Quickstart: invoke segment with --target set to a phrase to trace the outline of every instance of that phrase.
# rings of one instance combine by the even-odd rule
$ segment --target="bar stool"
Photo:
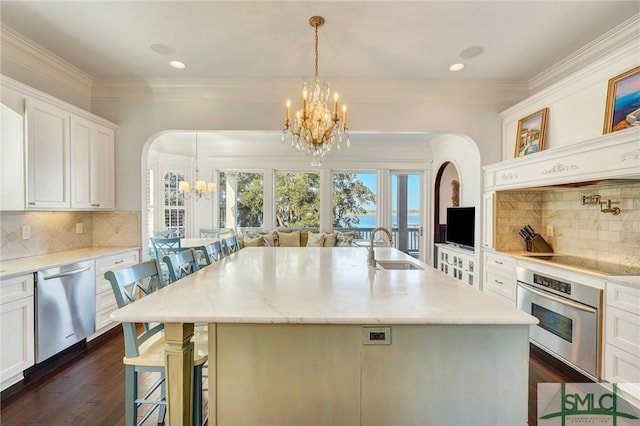
[[[206,260],[206,265],[209,265],[220,260],[224,257],[224,253],[221,244],[218,240],[214,242],[200,247],[197,250],[201,251],[204,255],[204,259]]]
[[[170,283],[176,282],[181,278],[199,270],[198,258],[195,249],[190,248],[180,252],[163,256],[163,261],[167,266],[169,273]]]
[[[240,250],[239,243],[236,235],[222,239],[222,245],[224,252],[225,256],[229,256],[231,254],[236,253]]]
[[[127,426],[142,424],[158,409],[158,423],[162,423],[166,414],[165,363],[165,355],[164,324],[136,323],[122,323],[124,336],[125,354],[123,361],[125,368],[125,422]],[[116,271],[108,271],[103,275],[111,284],[118,306],[123,307],[163,287],[164,283],[156,260],[149,261]],[[194,353],[193,424],[200,426],[203,422],[202,405],[203,395],[203,368],[208,359],[208,334],[195,331],[194,336]],[[145,395],[139,396],[138,374],[142,372],[158,372],[160,377]],[[137,421],[139,407],[144,404],[153,405],[138,423]],[[160,395],[159,399],[153,399],[153,394],[159,391]]]

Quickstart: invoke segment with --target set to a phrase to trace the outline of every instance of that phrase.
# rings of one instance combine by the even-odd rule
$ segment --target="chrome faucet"
[[[376,262],[374,254],[374,236],[377,231],[384,231],[387,235],[390,243],[392,239],[391,232],[386,228],[382,227],[378,227],[371,231],[370,238],[370,244],[367,262],[369,265],[374,267],[376,266]]]

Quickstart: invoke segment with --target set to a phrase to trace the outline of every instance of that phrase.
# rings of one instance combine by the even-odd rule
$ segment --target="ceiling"
[[[327,21],[319,30],[320,76],[335,79],[458,79],[526,82],[640,11],[640,1],[633,1],[339,1],[23,1],[1,0],[1,21],[95,78],[104,80],[170,78],[216,79],[297,78],[313,75],[313,29],[308,22],[310,15],[322,15]],[[464,50],[476,46],[485,48],[481,55],[466,59],[459,57]],[[448,71],[449,64],[464,62],[467,68],[455,73]],[[167,64],[174,59],[185,62],[186,70],[173,69]],[[154,43],[170,49],[172,53],[159,53],[150,48]]]
[[[111,81],[132,81],[157,79],[204,80],[301,79],[314,73],[314,32],[308,21],[312,15],[322,15],[327,22],[319,30],[319,73],[321,78],[331,77],[336,88],[340,80],[373,81],[423,80],[428,81],[465,81],[481,85],[485,82],[526,85],[543,72],[640,12],[640,1],[482,1],[210,1],[30,1],[0,0],[0,18],[3,23],[81,70],[94,80]],[[255,150],[277,147],[285,155],[279,132],[249,133],[209,132],[200,134],[201,155],[247,155],[247,140],[255,141]],[[190,131],[161,136],[153,146],[163,152],[193,155],[195,150],[194,134]],[[394,141],[425,140],[426,134],[394,134]],[[479,56],[465,58],[465,50],[478,47],[485,49]],[[179,70],[168,66],[171,59],[186,63],[186,69]],[[462,71],[450,72],[449,65],[462,61],[466,66]],[[351,137],[355,147],[361,136],[354,133]],[[366,134],[369,143],[376,135]]]

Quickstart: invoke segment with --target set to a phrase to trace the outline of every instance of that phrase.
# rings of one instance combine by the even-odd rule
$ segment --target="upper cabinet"
[[[27,100],[26,123],[27,133],[27,171],[26,178],[27,198],[27,208],[48,209],[70,208],[70,168],[69,163],[70,147],[69,128],[70,116],[69,112],[49,104],[33,100]]]
[[[12,125],[2,129],[2,180],[0,184],[1,199],[0,210],[109,210],[115,207],[114,149],[115,145],[114,134],[116,125],[99,117],[8,79],[2,78],[2,90],[14,95],[2,97],[2,118]]]
[[[114,134],[113,130],[92,121],[71,115],[71,207],[75,209],[114,209]]]

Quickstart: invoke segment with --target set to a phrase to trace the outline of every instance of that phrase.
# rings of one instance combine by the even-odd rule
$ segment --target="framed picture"
[[[544,108],[518,121],[518,127],[515,150],[515,157],[520,157],[541,151],[543,150],[544,146],[547,118],[548,112],[548,108]]]
[[[640,66],[615,77],[609,80],[608,87],[606,105],[604,126],[603,133],[605,134],[640,125]]]

